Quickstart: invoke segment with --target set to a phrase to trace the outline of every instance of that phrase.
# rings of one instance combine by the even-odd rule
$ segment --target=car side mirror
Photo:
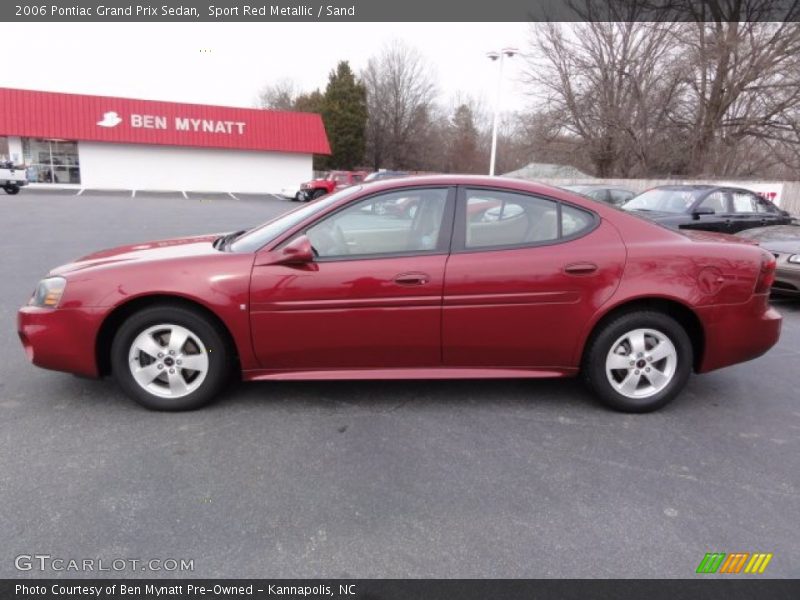
[[[712,208],[704,207],[700,207],[692,210],[692,217],[695,219],[699,219],[700,216],[705,215],[714,215],[716,211]]]
[[[281,248],[270,253],[270,260],[261,264],[284,265],[302,265],[310,263],[314,261],[314,252],[309,238],[305,235],[300,235]]]

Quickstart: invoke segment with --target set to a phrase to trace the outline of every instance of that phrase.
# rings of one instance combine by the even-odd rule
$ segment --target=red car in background
[[[93,254],[51,271],[18,314],[18,333],[29,359],[38,366],[94,377],[113,373],[123,390],[144,406],[165,411],[197,408],[217,398],[231,375],[247,380],[391,379],[583,377],[598,398],[614,409],[641,413],[662,407],[679,393],[693,372],[701,373],[756,358],[778,341],[782,318],[767,302],[775,271],[775,257],[755,245],[715,233],[673,231],[634,215],[560,189],[517,180],[460,175],[399,179],[348,188],[245,232],[186,238],[126,246]],[[376,204],[414,206],[414,211],[371,210]]]
[[[323,177],[301,184],[300,189],[294,196],[294,200],[304,202],[319,198],[325,195],[341,189],[355,185],[364,181],[368,174],[366,171],[330,171]]]

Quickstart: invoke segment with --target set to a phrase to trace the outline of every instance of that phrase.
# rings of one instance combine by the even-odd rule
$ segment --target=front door
[[[454,193],[446,187],[408,189],[375,195],[357,201],[317,222],[306,231],[317,256],[313,263],[300,266],[254,266],[251,285],[251,324],[256,355],[263,368],[271,369],[304,370],[435,367],[441,365],[441,306],[444,275],[451,234]]]

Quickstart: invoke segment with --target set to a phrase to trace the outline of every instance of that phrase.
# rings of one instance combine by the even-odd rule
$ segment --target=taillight
[[[774,256],[768,252],[764,252],[762,255],[761,267],[755,289],[755,294],[760,294],[769,292],[770,288],[774,282],[775,278],[776,260]]]

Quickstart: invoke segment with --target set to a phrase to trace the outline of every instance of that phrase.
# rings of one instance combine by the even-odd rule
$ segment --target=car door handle
[[[564,267],[564,272],[568,274],[575,275],[585,275],[593,273],[599,268],[596,264],[588,262],[579,262],[575,263],[569,264]]]
[[[423,273],[412,272],[396,275],[393,281],[399,285],[409,286],[424,285],[430,281],[430,275]]]

